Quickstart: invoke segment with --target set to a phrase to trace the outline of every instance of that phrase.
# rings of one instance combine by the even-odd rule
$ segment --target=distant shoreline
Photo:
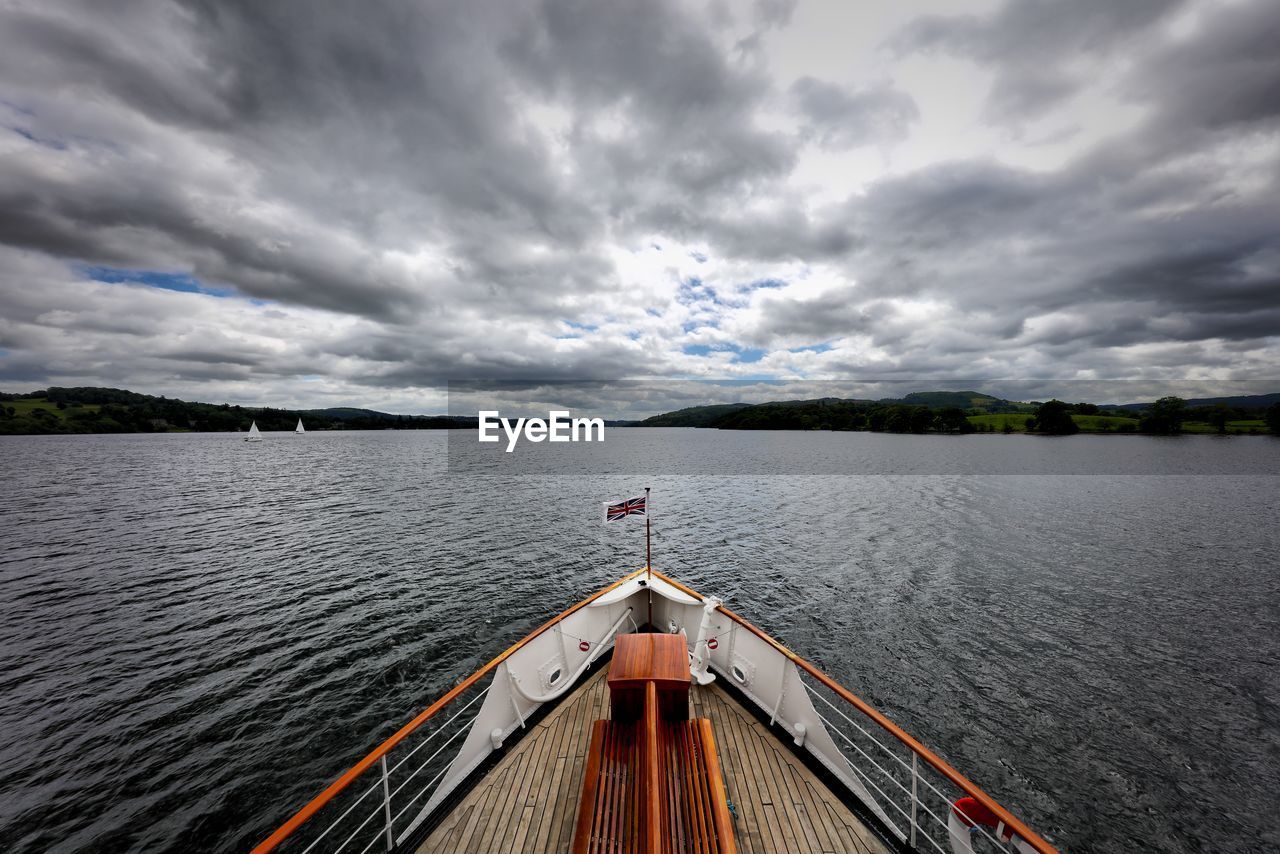
[[[751,403],[708,404],[667,412],[638,421],[605,420],[606,427],[681,427],[735,430],[862,432],[907,434],[1164,435],[1280,435],[1280,393],[1242,397],[1187,400],[1169,396],[1147,404],[1101,405],[1086,403],[1012,401],[973,391],[917,392],[895,399],[870,400],[829,398]],[[292,432],[300,421],[309,433],[357,430],[476,430],[477,417],[446,415],[401,415],[349,407],[301,410],[190,402],[111,388],[85,387],[52,389],[0,396],[0,435],[195,433],[239,433],[254,425],[264,432]]]

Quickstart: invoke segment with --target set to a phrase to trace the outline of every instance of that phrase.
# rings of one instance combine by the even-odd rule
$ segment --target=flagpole
[[[646,570],[648,594],[648,624],[653,628],[652,611],[652,582],[651,559],[651,551],[650,504],[649,500],[650,488],[645,486],[645,507],[646,529]]]
[[[646,486],[645,490],[646,496],[645,506],[646,526],[646,568],[648,571],[648,577],[651,581],[651,549],[649,499],[650,488]]]

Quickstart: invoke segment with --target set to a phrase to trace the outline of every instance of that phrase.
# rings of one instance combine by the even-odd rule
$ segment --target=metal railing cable
[[[475,719],[474,715],[459,725],[448,738],[392,791],[383,799],[379,799],[376,805],[344,840],[331,850],[336,854],[345,850],[380,813],[389,810],[390,800],[403,791],[413,779],[461,735],[468,732]],[[443,733],[469,709],[490,691],[491,684],[478,692],[438,727],[428,734],[391,768],[387,772],[388,776],[392,775],[422,749],[430,744]],[[360,805],[383,784],[380,776],[366,789],[302,850],[299,854],[311,854],[329,835],[336,828],[343,824]],[[448,765],[408,801],[408,805],[412,805],[439,780],[448,767]],[[366,852],[378,842],[386,828],[381,828],[364,848]],[[407,806],[392,818],[391,827],[405,813]],[[366,777],[373,769],[365,771]]]
[[[362,794],[348,808],[311,842],[300,854],[309,854],[325,837],[331,831],[336,827],[371,793],[379,787],[381,781],[375,781],[373,785]]]
[[[911,791],[895,778],[843,733],[837,729],[831,721],[819,714],[819,719],[832,731],[843,738],[848,744],[860,753],[891,782],[901,790],[904,794],[911,795]],[[946,821],[942,819],[925,804],[917,799],[912,804],[918,804],[928,814],[945,829],[947,825]],[[863,772],[846,756],[842,756],[850,767],[870,782],[870,777]],[[890,804],[900,811],[908,820],[909,824],[919,827],[919,823],[912,820],[911,816],[897,806],[895,802],[889,799]],[[877,791],[886,794],[877,786]],[[926,833],[926,839],[930,838]]]
[[[469,731],[469,728],[461,728],[443,743],[416,769],[398,786],[389,794],[392,799],[403,790],[406,785],[446,748],[461,735]],[[428,783],[412,800],[416,800],[432,783]],[[474,723],[474,716],[467,724]]]
[[[479,692],[452,716],[431,733],[418,745],[390,769],[388,773],[393,774],[419,750],[427,744],[437,735],[441,732],[460,715],[473,705],[477,700],[486,695],[493,686],[489,685]]]
[[[489,693],[493,686],[492,681],[462,705],[389,768],[382,770],[388,780],[408,764],[413,757],[447,731],[453,730],[422,762],[387,791],[374,808],[339,845],[332,849],[334,853],[345,851],[369,826],[384,811],[388,818],[361,850],[363,854],[376,847],[384,832],[394,837],[395,826],[427,793],[433,791],[451,765],[446,764],[422,787],[410,792],[407,801],[401,797],[417,777],[474,725],[477,715],[462,718],[473,706]],[[384,782],[380,778],[361,794],[300,853],[309,854],[336,828],[344,823],[352,814]],[[630,617],[632,609],[628,607],[623,615],[610,627],[603,638],[592,642],[598,650],[606,648],[622,622]],[[403,805],[391,815],[392,803],[399,800]],[[585,664],[591,664],[599,655],[598,651],[586,659]],[[364,770],[362,777],[376,772],[375,766]],[[567,680],[566,688],[573,688],[574,679]]]
[[[433,786],[448,769],[448,766],[437,773],[427,785],[409,800],[403,808],[393,817],[393,821],[400,818],[421,796]]]
[[[973,830],[982,834],[1000,848],[1004,849],[1004,843],[989,832],[986,827],[967,816],[961,808],[954,807],[952,800],[915,769],[869,732],[804,680],[800,680],[802,685],[812,696],[816,697],[883,751],[887,755],[910,773],[926,787],[952,808],[957,809],[962,816],[972,822]],[[895,778],[833,723],[818,712],[820,718],[830,731],[838,735],[900,789],[912,798],[913,806],[918,805],[945,829],[948,829],[947,821],[938,816],[929,806]],[[850,762],[851,767],[857,768]]]
[[[715,609],[762,641],[846,703],[857,710],[912,752],[914,759],[920,761],[984,808],[1013,835],[1038,854],[1059,854],[1057,849],[939,756],[864,701],[842,686],[814,665],[789,649],[777,640],[730,609],[720,605]],[[653,577],[670,585],[701,602],[708,601],[701,594],[667,575],[654,570]],[[969,820],[968,815],[958,810],[958,814]]]
[[[643,568],[634,571],[597,591],[536,628],[522,639],[493,658],[430,705],[298,810],[253,849],[253,854],[268,854],[290,839],[327,807],[337,808],[336,800],[346,794],[350,787],[371,770],[375,764],[380,764],[384,781],[390,774],[385,763],[387,754],[484,678],[492,673],[511,657],[543,634],[607,594],[640,577],[647,571]],[[367,791],[341,814],[337,820],[318,835],[305,850],[311,852],[317,843],[350,816],[355,807],[367,797]],[[395,767],[399,767],[410,757],[406,756]],[[360,824],[361,829],[370,821],[371,817]]]
[[[841,754],[850,768],[879,793],[887,804],[892,807],[910,823],[911,819],[910,815],[901,807],[863,771],[859,768],[845,756]],[[927,834],[923,837],[943,854],[950,854]]]

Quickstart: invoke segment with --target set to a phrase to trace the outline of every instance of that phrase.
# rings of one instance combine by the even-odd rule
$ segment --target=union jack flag
[[[642,496],[615,502],[604,502],[602,523],[606,523],[621,520],[631,515],[642,516],[647,516],[647,498]]]

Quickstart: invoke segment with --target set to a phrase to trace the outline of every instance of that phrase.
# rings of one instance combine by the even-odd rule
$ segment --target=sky
[[[1280,390],[1280,6],[1272,0],[957,0],[873,2],[586,0],[430,2],[60,2],[0,0],[0,390],[97,384],[204,401],[293,407],[362,406],[407,413],[444,411],[447,382],[633,378],[888,382],[904,388],[1015,386],[1044,397],[1107,379],[1150,393],[1185,387]]]

